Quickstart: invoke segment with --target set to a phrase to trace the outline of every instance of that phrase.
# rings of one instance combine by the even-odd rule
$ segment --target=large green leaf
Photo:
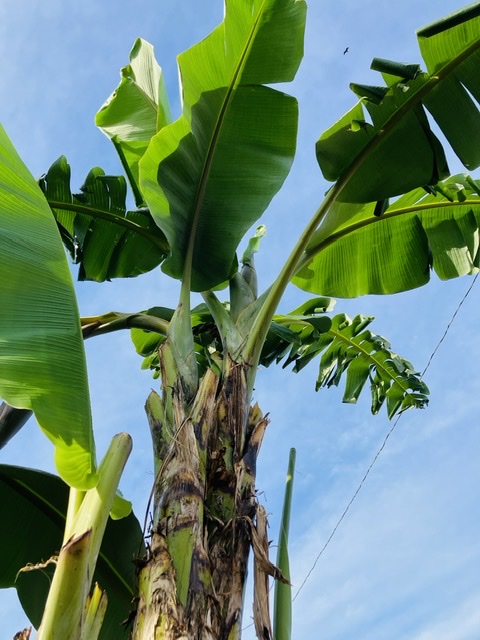
[[[0,518],[3,523],[0,534],[2,548],[9,551],[0,555],[0,588],[16,587],[23,608],[36,628],[40,623],[54,566],[50,565],[36,570],[18,572],[24,567],[45,562],[59,551],[62,543],[69,493],[68,486],[55,476],[39,471],[6,465],[0,465]],[[134,558],[143,556],[144,548],[141,528],[134,514],[120,520],[109,520],[93,579],[108,593],[108,607],[100,638],[104,640],[128,639],[128,632],[121,624],[128,616],[132,603],[135,572]]]
[[[205,39],[180,56],[179,63],[182,82],[183,116],[157,133],[139,164],[141,190],[156,221],[168,239],[172,254],[162,267],[171,277],[191,279],[191,289],[200,291],[209,289],[228,279],[234,267],[236,247],[250,226],[259,218],[288,174],[295,153],[297,124],[297,103],[292,97],[263,85],[289,81],[294,77],[303,53],[303,35],[305,20],[305,4],[303,0],[227,0],[225,21]]]
[[[55,446],[55,458],[58,471],[68,483],[81,489],[92,487],[96,483],[94,446],[85,358],[77,305],[70,273],[57,228],[49,207],[37,184],[19,157],[4,130],[0,127],[0,272],[0,298],[2,305],[0,316],[0,395],[13,407],[33,410],[40,426]]]
[[[370,202],[397,195],[424,185],[432,185],[449,175],[443,148],[430,127],[425,108],[431,113],[462,163],[470,169],[480,166],[480,114],[477,103],[480,98],[480,78],[478,71],[480,60],[480,2],[417,32],[420,47],[428,72],[422,72],[414,65],[405,65],[377,59],[372,64],[373,68],[382,72],[387,86],[382,87],[350,86],[362,100],[321,136],[317,143],[317,157],[324,176],[329,180],[341,182],[340,199],[346,202]]]
[[[260,357],[259,364],[265,367],[284,361],[283,368],[293,364],[293,371],[298,372],[314,359],[321,358],[316,388],[336,386],[345,378],[344,402],[352,403],[356,402],[366,382],[370,381],[373,414],[378,412],[386,400],[389,418],[399,411],[411,407],[421,407],[426,404],[428,389],[408,361],[394,353],[386,339],[367,330],[373,318],[359,315],[352,319],[342,313],[331,318],[326,314],[334,308],[334,301],[326,297],[320,297],[309,300],[288,314],[275,316],[270,326]],[[196,357],[201,374],[224,357],[222,344],[212,316],[206,305],[202,304],[191,311],[191,322],[194,336]],[[157,350],[166,337],[157,332],[133,329],[131,333],[137,353],[144,357],[142,368],[153,370],[155,378],[161,374]],[[148,309],[147,314],[169,320],[173,315],[173,310],[161,307]]]
[[[376,414],[385,402],[389,419],[398,412],[413,407],[422,408],[427,402],[428,388],[407,360],[392,352],[386,339],[366,329],[374,318],[359,315],[352,319],[344,314],[335,315],[332,319],[323,315],[323,309],[317,310],[313,309],[301,316],[296,313],[275,316],[259,362],[265,366],[284,360],[283,368],[292,365],[296,373],[316,358],[320,358],[319,372],[315,388],[338,386],[342,377],[346,378],[343,402],[355,404],[365,384],[369,380],[372,399],[371,412]]]
[[[151,270],[159,265],[168,253],[168,244],[162,231],[158,228],[147,209],[126,211],[126,184],[123,176],[106,176],[101,168],[95,168],[90,171],[78,194],[72,194],[70,188],[70,167],[65,157],[61,156],[41,179],[39,183],[51,207],[60,229],[63,241],[75,263],[80,265],[78,279],[101,281],[122,277],[134,277]]]
[[[480,239],[480,184],[467,176],[457,175],[442,183],[429,193],[422,189],[413,190],[389,205],[381,216],[374,216],[375,204],[356,205],[337,202],[329,212],[325,220],[311,240],[300,269],[293,281],[299,287],[310,292],[347,297],[354,297],[368,293],[381,294],[395,293],[420,286],[429,281],[431,267],[442,280],[476,272],[480,265],[479,245]]]
[[[130,64],[121,69],[121,82],[96,115],[96,124],[112,141],[119,155],[133,190],[138,207],[145,204],[139,188],[138,162],[145,152],[151,139],[160,129],[171,121],[170,111],[167,98],[166,89],[161,69],[155,59],[152,45],[140,38],[136,40],[130,55]]]

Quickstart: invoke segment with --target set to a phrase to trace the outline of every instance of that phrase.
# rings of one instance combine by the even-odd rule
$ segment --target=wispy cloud
[[[334,640],[474,640],[480,636],[478,571],[480,567],[478,501],[480,470],[476,461],[480,440],[477,427],[480,400],[478,374],[478,300],[472,295],[426,377],[433,393],[430,409],[404,415],[354,504],[294,604],[295,637]],[[222,0],[151,1],[104,3],[88,1],[71,3],[3,0],[0,7],[0,52],[3,62],[0,117],[35,176],[40,174],[63,152],[74,167],[73,187],[80,185],[88,169],[97,164],[112,172],[121,170],[112,147],[92,125],[94,113],[115,87],[136,36],[151,39],[166,73],[171,100],[179,102],[175,55],[207,33],[222,18]],[[341,390],[314,392],[315,365],[297,375],[285,370],[260,371],[254,398],[272,416],[259,462],[258,488],[270,514],[272,539],[276,538],[289,446],[298,447],[291,543],[293,583],[298,588],[353,494],[389,428],[385,416],[371,417],[368,398],[362,398],[357,407],[341,405]],[[347,88],[349,81],[374,82],[368,66],[375,55],[412,62],[421,60],[412,31],[423,24],[459,7],[458,0],[407,0],[395,7],[372,0],[354,6],[347,0],[331,3],[310,2],[305,62],[294,85],[285,89],[299,97],[301,115],[298,159],[280,197],[276,198],[265,218],[269,229],[258,257],[261,284],[267,287],[301,229],[320,202],[328,185],[322,179],[313,153],[316,137],[355,102]],[[142,521],[153,478],[149,436],[143,405],[153,383],[124,334],[88,341],[87,346],[97,444],[100,456],[112,435],[123,429],[133,434],[134,448],[122,486]],[[385,299],[371,297],[338,303],[338,311],[377,315],[373,330],[388,336],[393,348],[423,368],[466,288],[466,283],[440,283],[434,279],[430,288]],[[78,287],[81,313],[90,314],[176,304],[177,288],[158,271],[138,280],[101,286],[86,282]],[[52,447],[32,422],[1,454],[1,460],[53,470]],[[10,638],[26,619],[13,604],[15,594],[2,595],[2,629]],[[283,306],[287,311],[306,298],[292,287]],[[244,637],[254,638],[251,628]]]

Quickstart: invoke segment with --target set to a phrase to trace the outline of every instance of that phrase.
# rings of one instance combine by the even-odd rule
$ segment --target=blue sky
[[[478,283],[462,308],[425,377],[432,392],[429,408],[404,414],[353,505],[294,602],[294,638],[321,638],[325,640],[477,640],[480,636],[480,500],[479,431],[480,396]],[[120,67],[126,64],[133,41],[139,36],[151,41],[165,74],[174,115],[179,109],[175,56],[209,32],[223,17],[221,0],[174,0],[125,2],[3,0],[0,6],[0,51],[3,62],[0,119],[33,175],[40,176],[61,153],[66,155],[73,169],[72,186],[79,186],[89,169],[97,164],[112,174],[122,171],[113,148],[92,122],[95,113],[118,83]],[[268,285],[327,189],[315,161],[314,144],[320,133],[355,103],[347,82],[376,82],[369,66],[373,56],[408,62],[420,62],[414,29],[461,7],[459,0],[405,0],[394,7],[384,0],[310,2],[304,62],[294,83],[286,89],[300,100],[300,125],[297,160],[283,188],[263,218],[268,231],[257,260],[261,286]],[[270,535],[275,545],[289,447],[298,448],[291,541],[292,580],[295,592],[308,573],[389,430],[387,415],[371,416],[366,395],[356,406],[341,404],[341,390],[314,392],[315,363],[299,374],[275,369],[259,372],[254,399],[272,417],[260,456],[257,488],[270,516]],[[143,370],[126,333],[90,340],[86,344],[98,452],[101,457],[114,433],[126,430],[134,437],[134,448],[121,487],[142,521],[153,478],[149,434],[143,411],[144,400],[155,383]],[[376,315],[373,330],[390,338],[393,349],[423,369],[471,281],[471,277],[441,284],[434,275],[429,287],[388,298],[373,297],[337,302],[336,311]],[[158,270],[139,279],[105,284],[80,283],[77,288],[81,315],[175,305],[179,289]],[[52,448],[32,421],[0,454],[0,461],[53,470]],[[0,635],[8,639],[27,624],[13,590],[0,593]],[[307,298],[292,287],[281,306],[287,311]],[[250,604],[247,600],[244,625],[250,624]],[[255,636],[251,627],[243,635],[248,640]]]

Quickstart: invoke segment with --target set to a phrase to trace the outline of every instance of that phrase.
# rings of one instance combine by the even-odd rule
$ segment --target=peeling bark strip
[[[256,405],[250,408],[247,386],[247,367],[228,358],[221,383],[213,370],[206,371],[193,402],[187,403],[174,368],[164,366],[162,373],[162,396],[152,393],[147,403],[147,412],[154,444],[156,473],[153,520],[149,553],[138,575],[138,608],[132,636],[133,640],[239,640],[241,633],[244,589],[249,551],[253,543],[257,575],[274,574],[276,569],[269,563],[265,512],[258,509],[255,493],[256,461],[268,420]],[[269,631],[268,607],[262,606],[261,626]],[[168,340],[161,346],[160,359],[167,362],[170,356]]]
[[[264,508],[259,506],[257,513],[257,520],[256,527],[252,526],[252,534],[255,530],[254,545],[254,621],[257,637],[263,640],[272,640],[272,630],[269,611],[269,594],[268,573],[266,570],[265,563],[269,564],[268,557],[267,517]]]

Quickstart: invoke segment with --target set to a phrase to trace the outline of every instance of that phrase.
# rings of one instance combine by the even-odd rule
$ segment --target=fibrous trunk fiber
[[[139,571],[137,611],[132,636],[133,640],[237,640],[241,635],[243,600],[249,551],[252,544],[255,552],[256,572],[275,573],[268,560],[266,530],[263,525],[257,530],[257,504],[255,492],[256,460],[268,420],[261,413],[258,406],[249,406],[246,366],[229,360],[221,380],[211,369],[206,372],[193,399],[187,399],[180,378],[173,379],[167,368],[162,373],[162,396],[152,392],[147,402],[147,413],[153,438],[156,468],[153,514],[147,557]],[[271,638],[268,606],[255,607],[255,625],[263,640]],[[265,599],[265,586],[256,586],[262,592],[260,599]]]

